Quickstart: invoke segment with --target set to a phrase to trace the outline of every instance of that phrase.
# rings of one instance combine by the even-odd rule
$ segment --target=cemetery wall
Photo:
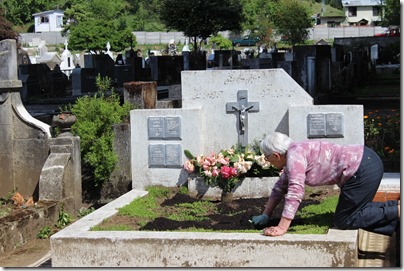
[[[322,27],[309,28],[309,40],[331,39],[336,37],[341,38],[373,36],[376,34],[382,33],[388,28],[382,27],[377,27],[366,26],[362,27],[338,27],[334,28]],[[182,32],[155,32],[135,31],[132,33],[136,36],[137,44],[163,44],[167,43],[172,39],[183,44],[185,41],[185,37]],[[45,40],[47,44],[63,44],[67,38],[62,36],[60,32],[45,32],[41,33],[20,33],[22,44],[33,44],[33,46],[37,46],[41,40]],[[227,32],[220,32],[223,36],[228,38],[230,34]]]

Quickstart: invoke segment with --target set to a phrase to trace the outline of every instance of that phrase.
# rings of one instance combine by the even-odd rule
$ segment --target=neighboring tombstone
[[[114,79],[117,87],[121,88],[125,82],[130,82],[135,80],[135,76],[134,67],[130,65],[115,65],[114,68]]]
[[[153,55],[150,55],[147,60],[148,67],[150,68],[151,78],[154,81],[158,81],[159,76],[158,63],[158,57]]]
[[[75,96],[81,96],[79,95],[90,93],[98,91],[97,90],[96,84],[97,70],[93,68],[81,68],[78,66],[73,70],[72,75],[72,95]]]
[[[230,68],[231,66],[231,61],[230,61],[232,57],[232,50],[215,50],[214,57],[214,66],[218,68],[219,69]]]
[[[52,89],[51,82],[49,76],[51,72],[48,66],[44,63],[39,64],[19,65],[19,77],[23,84],[22,93],[22,97],[23,101],[27,101],[33,98],[43,98],[48,97],[51,93],[51,87]]]
[[[18,61],[18,65],[26,65],[31,64],[31,61],[28,52],[22,48],[18,48],[18,55],[17,53]]]
[[[113,54],[110,50],[111,46],[109,42],[108,41],[106,46],[107,50],[105,54],[109,56],[110,56],[111,59],[114,59]]]
[[[123,84],[124,90],[124,101],[132,104],[135,108],[142,109],[155,109],[157,102],[157,83],[154,81],[150,82],[128,82]]]
[[[183,70],[189,70],[190,68],[190,50],[188,44],[188,39],[186,39],[185,44],[182,50],[183,62]]]
[[[97,76],[99,73],[101,77],[106,77],[113,78],[114,74],[114,61],[109,55],[105,54],[96,55],[94,54],[86,54],[88,55],[84,55],[84,68],[93,68],[96,70]]]
[[[267,133],[276,131],[288,134],[295,140],[309,139],[313,140],[324,139],[344,144],[363,143],[363,106],[359,105],[317,106],[313,105],[313,98],[303,89],[282,69],[259,69],[251,70],[182,71],[181,75],[182,109],[131,110],[132,186],[136,189],[142,189],[149,185],[155,185],[174,186],[184,184],[187,180],[188,174],[182,169],[182,165],[187,159],[182,151],[188,150],[195,155],[208,154],[213,151],[217,152],[238,143],[249,144],[263,139]],[[317,113],[331,116],[325,126],[338,131],[319,136],[312,132],[308,133],[307,125],[315,129],[307,119]]]
[[[57,97],[65,96],[68,82],[68,77],[65,73],[61,71],[59,65],[56,65],[54,69],[47,74],[47,79],[49,86],[49,93],[47,93],[47,95],[52,97],[59,96]]]
[[[60,69],[69,79],[73,69],[75,68],[73,56],[67,47],[68,45],[67,39],[65,43],[65,48],[61,56],[61,57]]]
[[[46,64],[49,68],[49,69],[53,70],[56,65],[60,65],[61,61],[61,59],[57,53],[55,52],[48,52],[48,49],[44,40],[38,46],[37,50],[37,54],[35,58],[35,63],[42,63]]]
[[[7,39],[0,41],[0,132],[1,136],[0,145],[0,183],[0,197],[5,197],[9,193],[17,190],[25,199],[32,196],[38,201],[38,194],[37,187],[42,167],[48,155],[49,149],[49,144],[48,139],[51,137],[50,126],[32,117],[25,108],[21,100],[20,91],[22,84],[17,75],[18,68],[17,63],[17,52],[15,40]]]
[[[376,65],[376,61],[378,60],[379,56],[378,57],[379,49],[379,45],[377,44],[375,44],[370,47],[370,55],[371,63],[374,65]]]
[[[183,69],[183,57],[181,56],[158,56],[157,59],[158,59],[157,63],[158,75],[158,85],[161,86],[168,86],[174,84],[180,84],[181,82],[181,72]]]
[[[118,54],[116,59],[115,60],[115,65],[125,65],[124,58],[123,60],[123,56],[122,54]]]

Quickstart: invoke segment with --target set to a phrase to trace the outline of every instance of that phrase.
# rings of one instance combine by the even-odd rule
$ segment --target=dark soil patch
[[[254,226],[249,221],[252,216],[261,214],[269,197],[261,197],[263,198],[245,199],[234,199],[233,201],[226,203],[219,201],[209,201],[217,207],[217,211],[208,212],[205,216],[208,220],[198,221],[178,221],[170,219],[166,217],[158,217],[141,227],[138,223],[141,219],[124,215],[116,215],[109,218],[101,224],[102,228],[106,228],[119,225],[125,225],[134,230],[161,231],[170,231],[183,230],[193,228],[222,231],[225,230],[233,231],[244,230],[253,230]],[[319,204],[324,198],[339,194],[339,190],[335,189],[331,186],[327,186],[316,189],[310,189],[310,192],[306,192],[304,200],[300,204],[299,209],[311,204]],[[175,208],[176,205],[184,203],[193,203],[201,200],[191,197],[188,195],[176,193],[174,188],[171,198],[159,201],[159,207],[154,211],[159,212],[164,208]],[[268,226],[277,225],[281,216],[283,209],[283,201],[281,201],[271,218]],[[297,215],[292,222],[292,226],[300,223],[304,223]]]

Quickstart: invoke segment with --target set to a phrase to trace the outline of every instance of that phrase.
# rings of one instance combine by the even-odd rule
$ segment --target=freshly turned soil
[[[235,199],[229,203],[225,203],[220,201],[210,201],[217,207],[218,211],[210,213],[206,215],[209,219],[202,221],[177,221],[169,219],[165,217],[158,217],[152,221],[148,222],[145,226],[141,227],[138,224],[139,218],[120,215],[116,215],[104,221],[101,225],[107,227],[111,225],[127,225],[135,230],[156,231],[168,231],[183,230],[189,228],[193,228],[215,230],[229,230],[233,231],[254,229],[254,227],[249,221],[251,216],[261,214],[269,197],[246,199]],[[299,209],[311,204],[318,204],[326,197],[339,194],[339,190],[335,189],[331,186],[326,186],[319,189],[311,190],[315,192],[306,193],[304,199],[300,204]],[[176,193],[176,191],[172,191],[172,197],[159,202],[159,208],[175,208],[175,205],[182,203],[192,203],[199,200],[188,195]],[[268,226],[277,225],[281,216],[283,209],[283,201],[281,201],[271,217]],[[304,223],[297,215],[292,222],[292,226],[300,223]]]

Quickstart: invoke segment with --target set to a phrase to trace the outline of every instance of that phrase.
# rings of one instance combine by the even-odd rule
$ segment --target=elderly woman
[[[253,216],[251,220],[254,225],[264,227],[268,224],[271,215],[283,196],[285,197],[283,213],[278,226],[264,228],[264,234],[270,236],[279,236],[286,233],[304,196],[305,185],[311,186],[332,185],[336,184],[341,190],[334,217],[334,225],[340,229],[356,229],[360,228],[385,235],[393,235],[400,216],[400,201],[388,201],[384,203],[372,202],[381,181],[383,173],[383,165],[381,160],[375,152],[363,145],[340,145],[333,143],[313,140],[294,142],[286,135],[275,132],[264,139],[260,144],[261,151],[265,155],[265,159],[279,169],[284,169],[274,186],[262,215]]]

